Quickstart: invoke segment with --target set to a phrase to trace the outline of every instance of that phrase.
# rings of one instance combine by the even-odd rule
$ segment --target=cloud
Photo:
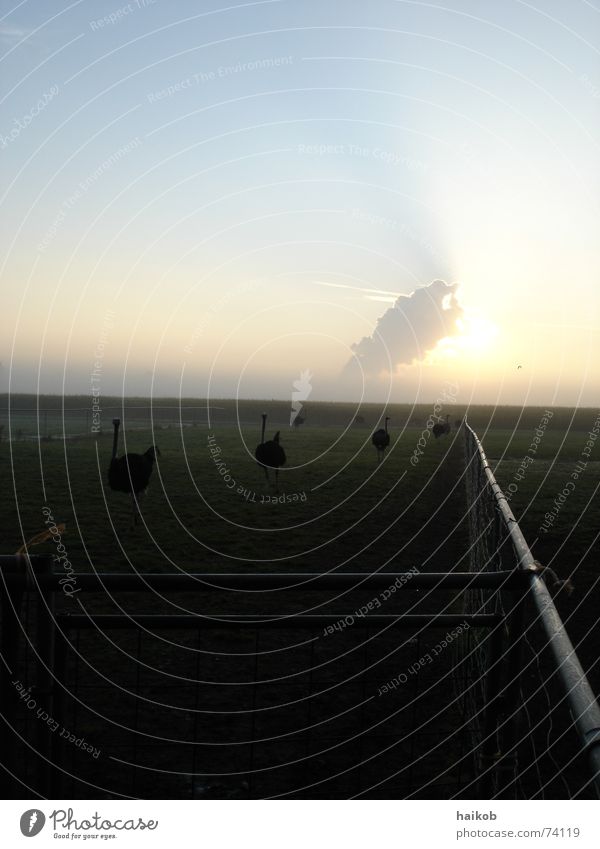
[[[15,27],[0,25],[0,43],[11,45],[17,44],[30,34],[31,34],[32,30],[19,27]]]
[[[334,283],[318,280],[313,282],[316,285],[332,288],[347,290],[352,292],[369,293],[362,296],[371,299],[371,296],[383,296],[390,297],[394,302],[398,297],[398,293],[386,290],[375,289],[371,287],[363,287],[346,284]]]
[[[434,349],[440,339],[458,334],[457,320],[463,317],[464,312],[456,297],[458,284],[449,284],[442,280],[437,279],[407,295],[400,295],[392,306],[378,319],[376,329],[373,334],[352,345],[354,354],[344,370],[356,373],[358,363],[367,375],[393,370],[399,365],[412,363],[424,359],[428,351]]]

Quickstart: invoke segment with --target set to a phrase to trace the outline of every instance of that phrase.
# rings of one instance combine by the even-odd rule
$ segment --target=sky
[[[26,1],[0,4],[0,196],[2,205],[0,391],[203,397],[287,398],[308,372],[312,399],[424,402],[437,398],[450,381],[462,403],[598,405],[600,378],[594,356],[599,337],[600,5],[584,0],[456,0],[432,4],[413,0],[271,0],[243,3],[132,0]]]

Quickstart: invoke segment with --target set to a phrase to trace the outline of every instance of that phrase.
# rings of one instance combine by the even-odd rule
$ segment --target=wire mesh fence
[[[295,617],[224,622],[215,617],[79,615],[52,612],[54,646],[44,648],[52,664],[52,685],[48,685],[41,648],[48,639],[43,623],[47,614],[42,594],[21,616],[29,647],[19,658],[24,696],[17,695],[13,721],[18,741],[15,759],[24,785],[46,796],[48,787],[61,797],[226,798],[316,797],[451,798],[473,786],[472,743],[456,700],[447,698],[453,665],[440,646],[449,636],[456,617],[415,621],[390,615],[378,620],[355,617],[351,625],[339,625],[350,617]]]
[[[375,635],[363,627],[342,637],[343,646],[328,645],[314,629],[292,627],[276,632],[245,628],[235,634],[220,629],[155,632],[150,640],[139,633],[122,633],[116,642],[133,660],[120,671],[118,696],[108,701],[99,671],[83,670],[74,657],[68,667],[67,689],[77,692],[85,704],[94,704],[94,712],[71,703],[67,720],[94,740],[98,735],[98,709],[103,714],[103,746],[109,746],[118,781],[111,783],[111,792],[146,796],[234,796],[250,798],[320,796],[343,798],[360,795],[425,796],[444,797],[455,792],[467,770],[458,740],[453,752],[446,751],[457,723],[456,710],[447,705],[440,709],[441,682],[425,698],[423,677],[415,676],[411,686],[394,689],[378,698],[377,689],[402,668],[416,664],[425,648],[419,638],[399,639],[397,634]],[[162,638],[177,644],[178,650],[169,652],[169,671],[143,666],[143,656],[157,657],[153,642]],[[93,781],[94,769],[89,760],[73,770],[74,750],[68,751],[67,771],[78,776],[68,789],[73,796],[84,777]],[[89,652],[89,635],[78,636],[79,648]],[[183,646],[190,650],[188,659],[180,656]],[[229,646],[226,658],[219,648]]]
[[[597,795],[600,779],[597,743],[600,732],[600,711],[543,579],[544,568],[534,559],[506,499],[493,474],[477,435],[465,424],[465,468],[470,541],[469,560],[471,572],[517,572],[527,576],[526,592],[514,593],[501,588],[494,592],[479,588],[464,593],[465,613],[495,613],[503,624],[490,632],[473,628],[456,648],[456,662],[466,664],[468,678],[477,683],[464,692],[462,706],[472,728],[476,745],[480,791],[484,797],[539,798],[571,798]]]

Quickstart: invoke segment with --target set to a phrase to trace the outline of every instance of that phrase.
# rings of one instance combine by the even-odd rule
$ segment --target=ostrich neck
[[[261,439],[261,443],[264,443],[265,439],[266,420],[263,417],[262,422]]]
[[[114,428],[113,444],[112,455],[112,459],[115,459],[117,455],[118,437],[118,433],[119,429],[118,425],[115,425]]]

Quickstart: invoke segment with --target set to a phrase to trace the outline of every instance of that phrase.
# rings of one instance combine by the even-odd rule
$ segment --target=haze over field
[[[585,0],[546,0],[538,9],[521,1],[453,0],[449,8],[417,2],[354,2],[278,0],[234,5],[142,0],[62,3],[19,4],[0,19],[3,112],[0,126],[3,291],[0,391],[143,395],[290,399],[301,374],[309,372],[312,399],[423,402],[436,398],[447,381],[458,387],[459,403],[596,405],[600,381],[594,362],[598,342],[600,58],[591,35],[599,27],[599,10]]]

